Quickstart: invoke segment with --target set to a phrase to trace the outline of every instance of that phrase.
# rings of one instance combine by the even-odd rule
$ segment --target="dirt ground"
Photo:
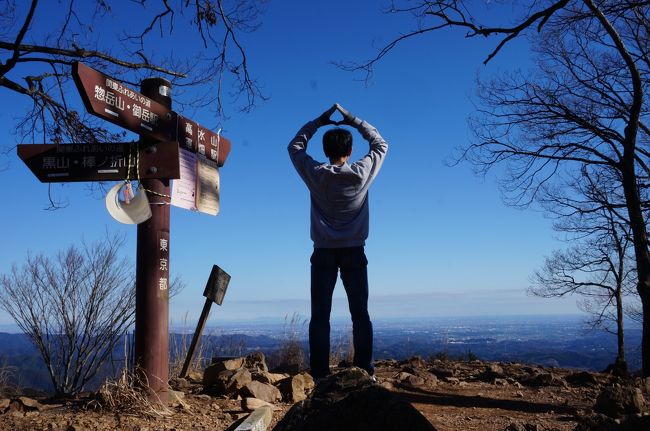
[[[407,400],[415,407],[440,431],[473,430],[489,431],[494,430],[502,431],[516,423],[526,429],[549,430],[573,430],[581,417],[591,412],[600,388],[612,382],[612,376],[594,373],[587,383],[567,384],[566,376],[576,374],[575,370],[544,369],[516,364],[491,365],[483,363],[442,362],[435,364],[416,363],[409,369],[413,372],[405,377],[403,362],[385,361],[377,366],[378,383]],[[163,416],[141,413],[115,412],[90,409],[88,399],[61,403],[40,399],[37,408],[10,408],[0,416],[0,430],[97,431],[102,430],[164,431],[205,430],[218,431],[233,430],[248,413],[243,410],[240,401],[188,393],[184,399],[185,406],[181,405],[171,408],[169,414]],[[292,405],[276,403],[270,431]],[[532,374],[539,382],[530,380]],[[520,383],[528,378],[527,384]]]

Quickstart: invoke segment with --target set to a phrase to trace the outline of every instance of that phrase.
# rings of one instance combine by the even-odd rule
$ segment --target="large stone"
[[[41,410],[42,406],[39,402],[31,398],[26,397],[22,396],[24,397],[18,397],[17,400],[24,408],[25,411],[37,410]]]
[[[243,367],[245,362],[245,358],[241,357],[239,358],[223,359],[219,359],[214,362],[205,369],[203,377],[203,381],[204,385],[210,384],[216,377],[220,372],[227,370],[236,370]]]
[[[639,414],[643,412],[645,408],[645,403],[644,398],[640,389],[633,387],[626,387],[618,385],[613,385],[603,389],[598,396],[594,407],[594,411],[601,413],[613,418],[619,418],[626,415]]]
[[[304,373],[299,374],[303,376],[304,385],[306,393],[310,393],[315,387],[315,382],[313,378],[309,373],[306,372],[302,372]]]
[[[0,399],[0,414],[5,413],[5,412],[9,407],[11,403],[11,400],[7,398],[3,398],[5,399]]]
[[[212,387],[218,392],[228,395],[233,394],[241,390],[244,386],[252,381],[251,373],[245,368],[241,368],[236,370],[225,370],[220,372],[213,377],[211,373],[204,373],[204,387]]]
[[[598,386],[598,382],[593,374],[585,371],[581,371],[570,374],[565,377],[565,381],[572,386],[581,387],[593,387]]]
[[[283,380],[290,376],[287,374],[256,371],[252,373],[252,378],[257,381],[274,385],[282,380]]]
[[[273,431],[377,431],[435,431],[434,427],[411,404],[373,382],[369,375],[362,369],[354,367],[342,371],[326,378],[319,384],[308,398],[294,405],[275,427]]]
[[[491,383],[495,381],[496,379],[500,379],[504,377],[504,371],[502,367],[498,364],[492,363],[487,366],[481,373],[477,375],[476,379],[480,381]]]
[[[438,378],[433,374],[421,368],[408,366],[402,367],[402,372],[398,374],[397,379],[400,383],[408,386],[417,387],[426,386],[424,385],[435,386],[438,382]],[[410,377],[404,375],[406,374],[410,375]]]
[[[557,384],[557,380],[553,374],[551,373],[542,372],[521,380],[521,383],[526,386],[533,387],[539,387],[552,386]]]
[[[203,372],[199,371],[191,371],[187,374],[186,378],[189,382],[194,383],[202,383],[203,379]]]
[[[248,383],[241,389],[240,394],[245,397],[251,397],[255,398],[271,403],[273,403],[281,400],[282,396],[279,390],[275,386],[263,383],[256,381],[252,381]]]
[[[306,393],[306,389],[305,374],[299,374],[294,376],[289,377],[281,381],[278,385],[283,397],[284,401],[293,403],[304,400],[307,396]]]
[[[263,353],[259,351],[252,353],[245,358],[245,365],[249,370],[253,371],[257,370],[261,372],[269,372],[267,365],[265,361],[265,357]]]
[[[426,382],[423,378],[407,372],[402,371],[396,376],[396,380],[402,385],[409,387],[420,387],[424,386]]]

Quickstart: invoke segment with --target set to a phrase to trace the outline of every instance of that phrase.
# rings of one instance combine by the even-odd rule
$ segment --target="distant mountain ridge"
[[[418,355],[424,358],[437,356],[455,358],[471,355],[487,361],[517,362],[547,366],[602,371],[616,356],[616,341],[614,336],[605,332],[583,331],[579,318],[543,318],[513,319],[446,319],[426,321],[376,321],[375,326],[374,359],[404,359]],[[218,336],[209,327],[205,332],[203,356],[207,361],[212,355],[239,356],[260,350],[269,356],[279,349],[289,333],[295,334],[306,352],[308,345],[306,327],[288,328],[280,322],[259,324],[233,324],[220,328]],[[0,365],[17,367],[17,382],[20,386],[44,390],[50,390],[49,377],[37,350],[25,334],[0,333]],[[640,327],[627,329],[627,359],[631,370],[640,369]],[[332,348],[347,350],[351,331],[350,323],[338,322],[332,325]],[[192,335],[184,331],[175,332],[179,328],[172,328],[173,333],[170,337],[170,350],[171,360],[183,352]],[[120,343],[99,379],[120,369],[124,362],[124,343]]]

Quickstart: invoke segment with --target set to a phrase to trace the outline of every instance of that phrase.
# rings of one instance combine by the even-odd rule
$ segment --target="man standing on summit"
[[[382,165],[388,146],[375,128],[366,122],[354,116],[336,103],[316,119],[305,124],[288,146],[289,155],[298,173],[309,189],[311,202],[311,238],[315,244],[311,260],[311,318],[309,328],[310,362],[312,376],[317,380],[329,375],[330,330],[330,314],[333,294],[339,270],[346,293],[353,324],[354,365],[366,370],[371,375],[375,374],[372,362],[373,330],[368,311],[368,291],[367,260],[363,250],[369,229],[368,189]],[[318,163],[306,153],[307,143],[320,126],[344,124],[356,128],[370,145],[369,152],[358,161],[348,165],[352,150],[352,135],[347,129],[335,128],[327,131],[323,137],[323,150],[330,163]],[[329,118],[337,109],[344,117],[339,124]]]

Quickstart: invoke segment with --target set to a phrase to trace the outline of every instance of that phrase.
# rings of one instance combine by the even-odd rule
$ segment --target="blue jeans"
[[[372,365],[373,331],[368,312],[368,294],[367,259],[364,252],[364,246],[345,248],[315,248],[311,258],[311,318],[309,326],[310,361],[312,375],[317,379],[329,374],[330,330],[330,316],[333,292],[336,284],[338,269],[348,298],[348,303],[353,325],[354,365],[364,369],[372,375],[375,371]]]

